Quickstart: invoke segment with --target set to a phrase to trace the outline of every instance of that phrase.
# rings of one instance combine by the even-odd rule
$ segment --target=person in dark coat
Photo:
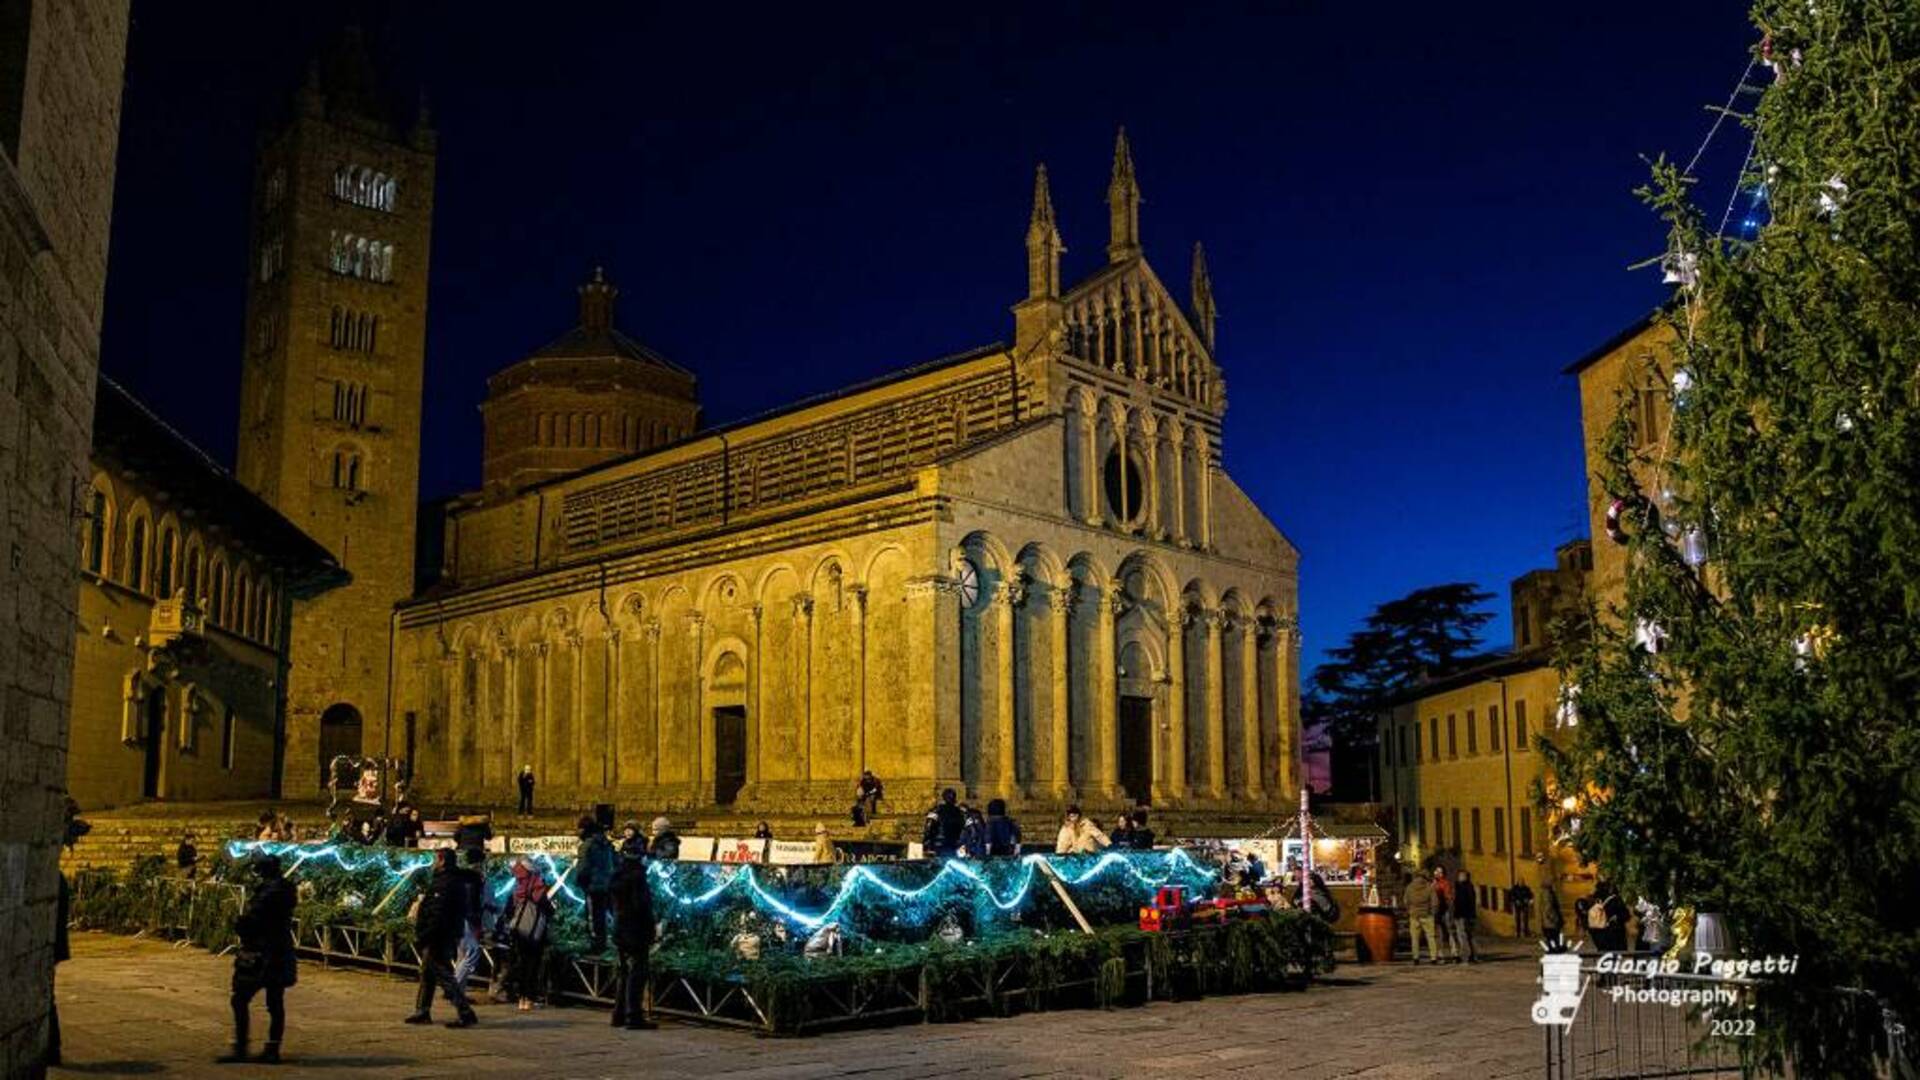
[[[447,1023],[448,1027],[461,1028],[477,1024],[477,1016],[454,974],[453,963],[459,943],[467,927],[466,906],[470,889],[467,877],[457,869],[453,849],[436,850],[431,878],[419,906],[415,922],[415,942],[420,955],[420,979],[415,1012],[405,1019],[410,1025],[431,1023],[430,1011],[436,984],[457,1010],[458,1018]]]
[[[518,814],[523,815],[532,815],[534,808],[535,775],[531,764],[524,764],[517,778],[518,796]]]
[[[612,1017],[612,1026],[635,1030],[650,1029],[657,1026],[644,1017],[642,1003],[649,976],[649,956],[655,929],[645,843],[635,839],[624,843],[611,883],[610,891],[615,917],[614,937],[619,959],[619,987]]]
[[[1018,855],[1021,842],[1021,833],[1017,822],[1008,815],[1006,802],[997,798],[989,801],[987,809],[986,828],[986,844],[988,857],[1009,857]]]
[[[1156,836],[1148,823],[1148,809],[1137,806],[1131,815],[1133,826],[1130,842],[1130,847],[1135,850],[1153,850]]]
[[[940,801],[927,811],[923,831],[923,845],[927,857],[950,857],[958,850],[966,823],[965,814],[958,805],[957,792],[951,787],[943,791]]]
[[[657,860],[678,860],[681,840],[673,829],[671,821],[665,815],[654,818],[650,825],[650,837],[646,853],[648,857]]]
[[[607,944],[607,923],[611,904],[610,891],[618,857],[604,829],[591,817],[583,816],[578,820],[577,833],[579,841],[577,881],[585,896],[591,937],[588,951],[594,955],[603,952]]]
[[[489,813],[461,817],[453,837],[455,847],[460,850],[475,849],[485,850],[487,844],[494,836]]]
[[[293,947],[292,920],[298,897],[293,886],[283,876],[279,858],[263,855],[252,863],[258,880],[234,926],[239,943],[235,958],[230,1001],[234,1023],[233,1052],[218,1059],[222,1064],[248,1061],[250,1004],[255,995],[264,990],[269,1021],[268,1038],[257,1061],[278,1064],[285,1025],[284,990],[297,981],[297,963]]]

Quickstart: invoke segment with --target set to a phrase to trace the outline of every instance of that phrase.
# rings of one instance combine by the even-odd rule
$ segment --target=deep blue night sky
[[[1206,242],[1221,310],[1219,357],[1229,385],[1226,467],[1302,550],[1301,603],[1309,664],[1378,601],[1439,580],[1475,579],[1503,597],[1490,640],[1506,639],[1505,583],[1585,529],[1576,388],[1560,369],[1659,301],[1656,275],[1625,267],[1660,251],[1664,231],[1630,192],[1646,176],[1642,155],[1690,153],[1741,71],[1754,36],[1736,0],[1431,6],[1328,3],[972,6],[934,19],[910,8],[481,4],[181,5],[134,5],[102,364],[222,461],[233,455],[241,353],[250,157],[256,130],[298,82],[307,54],[349,18],[363,22],[401,102],[426,88],[441,135],[430,305],[423,497],[476,485],[482,379],[572,325],[575,284],[598,261],[621,287],[620,324],[700,375],[708,421],[724,421],[922,360],[1012,336],[1008,307],[1024,293],[1023,239],[1035,161],[1050,165],[1071,282],[1100,266],[1107,235],[1103,197],[1115,124],[1128,126],[1146,202],[1141,219],[1149,260],[1182,297],[1191,243]],[[1702,201],[1723,203],[1746,136],[1732,130],[1715,144]]]

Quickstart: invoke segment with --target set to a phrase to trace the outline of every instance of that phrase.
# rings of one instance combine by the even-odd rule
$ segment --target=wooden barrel
[[[1394,908],[1382,906],[1364,906],[1358,909],[1356,920],[1356,958],[1359,963],[1384,963],[1392,960],[1396,931],[1396,912]]]

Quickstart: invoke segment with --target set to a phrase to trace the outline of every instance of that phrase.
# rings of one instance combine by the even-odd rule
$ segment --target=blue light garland
[[[672,904],[693,910],[704,909],[738,886],[755,907],[810,932],[835,920],[864,887],[870,886],[905,908],[955,886],[980,893],[998,912],[1014,912],[1027,902],[1041,864],[1068,886],[1077,887],[1120,867],[1139,885],[1154,889],[1183,876],[1201,884],[1215,879],[1217,871],[1197,864],[1184,850],[1176,848],[1162,854],[1163,873],[1149,873],[1137,865],[1150,857],[1149,853],[1125,855],[1111,851],[1070,877],[1059,872],[1056,856],[1034,854],[1021,857],[1018,878],[1007,896],[999,895],[980,869],[989,863],[955,858],[945,860],[934,877],[914,888],[893,884],[866,864],[847,867],[829,904],[815,912],[793,906],[765,886],[754,864],[719,867],[720,877],[711,887],[697,893],[682,893],[673,881],[676,870],[701,863],[651,862],[648,869],[659,893]],[[235,840],[227,843],[228,856],[237,859],[253,853],[296,857],[289,873],[310,861],[327,860],[350,873],[383,866],[388,881],[402,881],[433,865],[432,854],[407,855],[390,849],[368,849],[365,859],[354,860],[337,845]],[[564,879],[571,863],[544,852],[529,855],[559,884],[557,893],[574,904],[585,904],[585,898]],[[509,880],[495,894],[503,899],[514,886]]]

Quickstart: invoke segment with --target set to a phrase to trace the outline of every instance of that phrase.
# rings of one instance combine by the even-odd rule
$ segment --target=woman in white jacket
[[[1070,805],[1056,841],[1056,854],[1082,854],[1095,853],[1109,846],[1111,840],[1092,821],[1084,817],[1077,805]]]

